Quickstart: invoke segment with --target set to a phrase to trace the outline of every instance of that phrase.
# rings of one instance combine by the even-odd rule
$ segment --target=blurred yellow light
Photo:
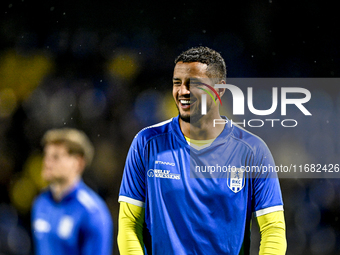
[[[43,180],[42,175],[41,177],[42,163],[42,155],[38,153],[32,153],[34,154],[30,155],[25,164],[23,170],[24,174],[28,176],[33,182],[39,190],[46,187],[47,186],[47,182]]]
[[[26,177],[23,177],[14,182],[13,186],[11,187],[10,194],[12,204],[21,212],[23,213],[27,213],[30,209],[34,198],[37,193],[37,190],[34,184],[31,179]]]
[[[51,60],[46,56],[42,54],[38,53],[34,53],[25,55],[21,55],[17,54],[14,50],[9,50],[2,55],[0,59],[0,88],[12,88],[16,95],[18,100],[23,100],[28,97],[33,90],[39,85],[44,76],[48,74],[53,68],[53,64]]]
[[[17,103],[17,99],[13,89],[7,88],[3,88],[5,89],[0,89],[0,118],[5,118],[11,116],[15,109],[16,109]]]
[[[138,72],[139,68],[138,63],[135,57],[134,57],[132,53],[120,53],[111,60],[108,64],[108,69],[111,74],[115,76],[117,76],[124,79],[130,79],[134,77]]]

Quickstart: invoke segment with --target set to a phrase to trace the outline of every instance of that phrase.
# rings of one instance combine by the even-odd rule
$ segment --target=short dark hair
[[[197,47],[194,47],[188,50],[181,53],[175,60],[175,65],[179,62],[189,63],[190,62],[199,62],[205,64],[207,64],[207,74],[209,78],[217,79],[222,80],[226,80],[227,71],[226,68],[225,62],[221,55],[217,52],[214,50],[207,47],[201,46]]]

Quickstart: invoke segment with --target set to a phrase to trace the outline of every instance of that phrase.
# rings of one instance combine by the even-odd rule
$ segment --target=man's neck
[[[59,180],[54,182],[50,184],[50,188],[54,199],[57,201],[61,201],[66,195],[70,193],[70,192],[76,185],[79,182],[80,178],[81,177],[77,177],[70,180]]]
[[[198,122],[194,123],[186,122],[181,119],[179,119],[180,127],[183,134],[187,137],[197,140],[204,140],[213,139],[217,137],[223,130],[226,124],[222,125],[217,125],[213,126],[214,120],[215,119],[222,119],[219,114],[215,116],[210,115],[210,116],[203,116]]]

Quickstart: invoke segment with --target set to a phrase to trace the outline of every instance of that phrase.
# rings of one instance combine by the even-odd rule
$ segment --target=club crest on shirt
[[[227,184],[231,191],[232,191],[235,193],[237,193],[242,190],[245,184],[244,171],[240,171],[242,170],[239,168],[234,169],[236,170],[230,171],[228,173]]]
[[[72,217],[68,216],[63,216],[60,221],[59,224],[57,232],[59,237],[63,239],[65,239],[69,238],[72,232],[73,227],[74,225],[74,221]]]

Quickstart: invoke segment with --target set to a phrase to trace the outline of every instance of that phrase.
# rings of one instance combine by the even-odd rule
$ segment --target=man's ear
[[[85,169],[86,167],[86,162],[84,157],[78,155],[76,156],[77,162],[77,169],[79,174],[81,175]]]
[[[224,94],[226,90],[225,88],[218,88],[217,91],[220,97],[222,97]],[[222,80],[218,83],[221,84],[225,84],[227,83],[223,80]]]

